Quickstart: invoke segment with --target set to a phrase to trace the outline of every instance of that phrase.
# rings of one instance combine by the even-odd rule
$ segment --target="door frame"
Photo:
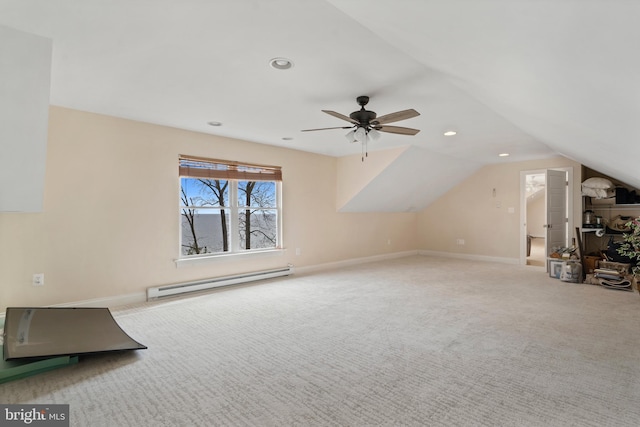
[[[534,174],[545,174],[546,170],[552,170],[565,171],[567,174],[567,179],[568,183],[567,188],[567,244],[570,243],[574,225],[573,224],[574,201],[573,198],[574,191],[573,174],[573,167],[559,167],[557,168],[549,168],[520,171],[520,225],[519,229],[520,237],[520,265],[527,265],[527,223],[526,214],[527,210],[526,201],[526,176]],[[545,186],[545,199],[547,190]],[[546,237],[545,239],[545,249],[546,247]]]

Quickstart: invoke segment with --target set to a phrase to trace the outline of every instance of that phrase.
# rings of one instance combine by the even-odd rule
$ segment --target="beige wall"
[[[458,254],[469,254],[516,261],[520,258],[520,172],[550,168],[573,167],[574,197],[573,196],[574,209],[573,216],[575,224],[579,224],[581,213],[580,179],[581,171],[580,164],[563,157],[549,159],[491,165],[485,167],[447,193],[419,214],[418,224],[420,249]],[[464,239],[465,245],[457,245],[457,239]],[[509,208],[513,208],[513,213],[509,213]]]
[[[10,306],[49,305],[141,293],[148,287],[292,264],[301,267],[417,249],[415,213],[336,213],[337,159],[330,157],[153,125],[56,107],[50,110],[49,138],[47,152],[44,212],[30,214],[0,213],[0,309]],[[184,154],[283,166],[283,187],[284,255],[176,267],[174,260],[178,255],[178,193],[177,161],[179,154]],[[33,273],[45,273],[45,287],[33,287],[31,282]],[[301,256],[295,256],[295,248],[300,248]]]

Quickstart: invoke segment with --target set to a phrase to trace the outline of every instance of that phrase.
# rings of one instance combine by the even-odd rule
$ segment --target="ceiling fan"
[[[359,96],[356,100],[362,109],[353,112],[348,116],[329,110],[321,110],[325,113],[351,123],[351,126],[334,127],[302,130],[303,132],[334,129],[353,129],[346,136],[352,142],[366,142],[367,136],[377,139],[380,135],[376,132],[384,132],[405,135],[416,135],[420,130],[405,127],[393,126],[387,126],[386,124],[411,118],[421,115],[416,110],[412,109],[403,110],[377,117],[377,113],[364,109],[369,101],[369,96]]]

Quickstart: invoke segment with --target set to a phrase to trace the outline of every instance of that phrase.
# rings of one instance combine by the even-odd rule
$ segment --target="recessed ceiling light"
[[[220,122],[214,121],[211,121],[207,122],[208,125],[213,126],[220,126],[223,124]]]
[[[509,153],[500,153],[499,156],[502,157],[508,157],[509,155]]]
[[[275,69],[281,70],[285,70],[289,69],[293,67],[293,62],[290,60],[286,58],[278,57],[279,58],[274,58],[269,61],[270,66]]]
[[[452,136],[457,134],[457,132],[455,131],[448,131],[444,132],[444,135],[447,136]]]

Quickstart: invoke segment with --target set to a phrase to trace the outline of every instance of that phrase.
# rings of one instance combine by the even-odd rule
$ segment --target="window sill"
[[[213,254],[184,258],[175,259],[174,262],[178,268],[187,266],[224,261],[238,261],[247,259],[268,257],[271,256],[281,256],[285,254],[286,249],[269,249],[267,250],[259,250],[237,253]]]

